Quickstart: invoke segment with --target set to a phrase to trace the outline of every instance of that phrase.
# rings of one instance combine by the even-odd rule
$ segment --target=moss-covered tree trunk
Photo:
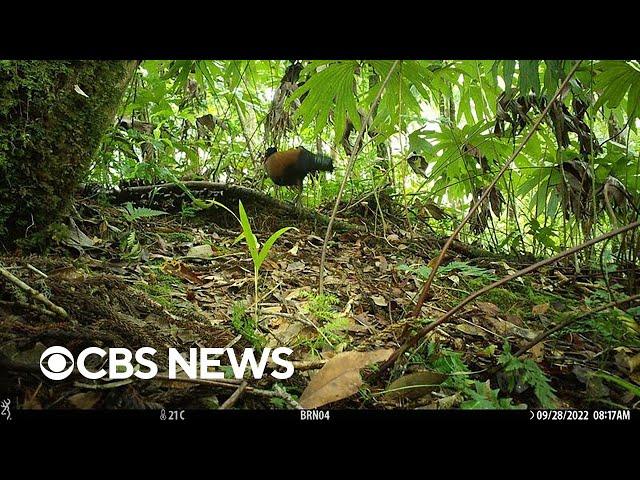
[[[137,63],[133,61],[8,61],[0,60],[0,246],[7,248],[28,239],[28,244],[39,244],[49,236],[51,225],[59,220],[69,206],[74,190],[87,173],[92,158],[106,129],[113,120],[116,110]]]

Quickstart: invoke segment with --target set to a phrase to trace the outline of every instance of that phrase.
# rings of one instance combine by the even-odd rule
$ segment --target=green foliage
[[[468,377],[470,373],[469,369],[462,359],[462,354],[448,349],[441,349],[438,355],[432,355],[433,359],[429,366],[435,371],[449,376],[442,384],[443,387],[449,387],[462,392],[467,392],[470,381]]]
[[[640,63],[633,61],[607,61],[599,62],[596,68],[601,71],[596,78],[595,85],[597,90],[602,91],[594,107],[596,110],[604,105],[612,109],[618,107],[627,94],[626,110],[625,113],[630,119],[637,118],[639,113],[640,97]]]
[[[451,389],[461,393],[465,399],[461,405],[462,409],[503,409],[522,408],[522,405],[514,405],[511,398],[499,397],[499,389],[490,389],[489,381],[485,382],[474,381],[469,378],[472,373],[464,362],[461,353],[452,351],[446,348],[441,348],[434,342],[429,342],[426,346],[426,352],[423,348],[421,353],[414,354],[411,360],[419,362],[422,368],[444,374],[448,378],[440,385],[446,389]]]
[[[557,407],[555,391],[551,386],[548,379],[534,361],[530,359],[522,359],[512,356],[509,343],[505,342],[503,352],[499,358],[498,363],[504,366],[504,371],[507,381],[507,391],[511,393],[531,387],[541,406],[549,409]]]
[[[174,181],[187,174],[208,180],[262,184],[261,156],[272,139],[263,127],[272,120],[288,125],[277,137],[278,148],[303,145],[313,150],[318,141],[327,154],[329,145],[338,150],[338,160],[330,181],[306,187],[307,201],[315,206],[333,199],[344,174],[342,167],[348,154],[342,147],[345,141],[352,144],[356,133],[366,127],[372,141],[365,140],[348,184],[354,198],[386,185],[396,201],[408,204],[417,199],[434,203],[459,218],[469,207],[471,198],[485,187],[510,155],[572,67],[574,61],[529,59],[525,60],[404,60],[396,63],[368,126],[362,124],[395,61],[391,60],[300,60],[299,76],[282,81],[291,61],[189,61],[145,61],[138,71],[120,113],[123,118],[135,117],[142,124],[137,128],[114,128],[108,133],[94,165],[93,178],[106,184],[133,178]],[[490,208],[488,226],[480,233],[463,230],[461,239],[510,253],[552,254],[599,230],[609,229],[611,221],[603,205],[602,186],[610,176],[618,180],[637,205],[640,192],[636,122],[639,114],[640,68],[637,61],[584,61],[561,101],[567,114],[580,116],[564,124],[588,128],[603,152],[585,153],[578,134],[571,130],[568,134],[569,146],[559,145],[552,121],[545,121],[520,153],[497,187],[506,201],[501,209]],[[586,163],[594,178],[595,222],[587,224],[570,210],[571,200],[562,191],[565,180],[558,164],[576,160]],[[405,160],[412,150],[423,155],[428,166],[423,175],[414,173]],[[456,221],[446,219],[433,226],[439,232],[448,233]],[[617,204],[613,206],[620,221],[633,210]],[[496,132],[496,121],[511,116],[502,135]],[[512,111],[499,101],[504,92],[518,108]],[[184,217],[195,215],[197,204],[184,206]],[[619,130],[628,125],[621,136],[611,136],[611,120]],[[524,113],[521,102],[533,100],[536,105]],[[392,143],[391,158],[381,152]],[[525,122],[516,128],[510,122]]]
[[[594,372],[593,375],[600,378],[607,380],[621,387],[628,392],[632,394],[636,397],[640,397],[640,386],[620,378],[620,377],[603,372]]]
[[[613,348],[622,345],[640,347],[640,337],[639,333],[629,326],[635,324],[631,311],[627,314],[617,309],[611,309],[611,310],[588,316],[584,319],[569,327],[567,331],[572,331],[582,333],[587,333],[598,341],[610,346]]]
[[[125,260],[136,260],[139,258],[142,251],[142,247],[137,238],[135,230],[131,230],[128,234],[123,237],[120,243],[120,250],[123,252],[121,257]]]
[[[144,218],[149,218],[157,216],[166,215],[167,213],[162,211],[154,210],[149,208],[143,207],[134,207],[129,201],[121,210],[125,219],[129,222],[134,222],[139,219]]]
[[[354,93],[354,72],[358,65],[355,60],[330,62],[320,61],[312,61],[301,73],[308,76],[308,80],[292,94],[288,101],[290,103],[306,94],[306,95],[295,115],[303,118],[302,128],[306,127],[315,120],[315,134],[320,133],[327,123],[329,118],[329,111],[333,107],[335,138],[341,138],[346,126],[347,114],[358,130],[361,126],[360,116],[357,110],[357,103]]]
[[[254,298],[255,300],[254,309],[256,321],[258,316],[258,293],[259,271],[262,264],[269,254],[271,249],[278,238],[291,229],[295,229],[295,227],[286,227],[279,230],[271,235],[260,250],[257,239],[253,233],[247,214],[241,201],[239,201],[239,218],[243,233],[235,240],[238,241],[244,237],[254,266]]]
[[[239,302],[235,302],[232,308],[232,324],[236,331],[244,338],[251,343],[254,348],[261,349],[265,347],[267,341],[265,337],[259,333],[258,327],[255,319],[246,314],[246,306]]]
[[[515,409],[522,408],[524,406],[514,405],[511,398],[502,398],[498,397],[499,389],[491,389],[488,381],[486,382],[474,381],[474,389],[467,389],[466,393],[470,398],[460,405],[462,409]]]
[[[349,324],[348,319],[333,309],[338,303],[337,297],[329,294],[318,295],[304,290],[303,295],[309,300],[307,304],[307,309],[317,321],[319,325],[315,327],[317,331],[318,335],[311,340],[306,340],[302,342],[311,349],[312,353],[316,354],[320,351],[327,348],[340,351],[347,345],[348,338],[347,331]]]

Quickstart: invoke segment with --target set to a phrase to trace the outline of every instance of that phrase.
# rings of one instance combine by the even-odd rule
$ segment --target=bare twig
[[[162,375],[158,374],[154,379],[159,379],[163,381],[170,382],[195,383],[196,384],[217,386],[227,388],[236,388],[240,385],[242,381],[229,379],[210,380],[202,379],[193,379],[185,377],[169,378],[168,375]],[[267,390],[255,388],[256,387],[247,386],[245,390],[248,393],[255,395],[271,398],[279,398],[285,401],[291,406],[296,409],[303,409],[296,400],[287,393],[274,387],[275,390]]]
[[[355,162],[356,156],[360,153],[362,139],[366,128],[370,121],[374,111],[391,76],[399,63],[397,59],[392,65],[386,77],[382,83],[365,119],[355,141],[356,146],[351,154],[349,162],[346,168],[344,176],[336,198],[333,210],[328,223],[322,249],[319,271],[319,294],[323,294],[323,286],[324,280],[326,252],[333,225],[342,196],[351,171]]]
[[[242,395],[246,389],[248,385],[248,381],[243,381],[240,385],[236,390],[220,407],[221,410],[226,409],[231,409],[239,399]]]
[[[24,302],[17,301],[13,302],[0,300],[0,305],[10,307],[18,307],[23,308],[30,309],[49,316],[57,317],[57,314],[45,308],[35,304]]]
[[[512,280],[537,270],[542,267],[553,263],[559,260],[607,239],[625,232],[640,227],[640,221],[636,221],[628,225],[609,232],[592,239],[579,245],[566,250],[554,256],[536,263],[526,268],[520,270],[497,281],[471,294],[454,307],[441,316],[434,322],[426,326],[407,341],[391,355],[391,357],[381,366],[376,375],[380,374],[392,366],[399,357],[410,348],[414,346],[425,336],[439,326],[449,320],[466,305],[480,296],[495,288],[500,286]]]
[[[67,312],[62,308],[56,305],[47,298],[41,293],[31,287],[15,276],[3,267],[0,266],[0,275],[27,293],[35,300],[45,305],[49,310],[53,312],[58,316],[64,319],[68,319],[70,318]]]
[[[625,303],[634,301],[640,298],[640,294],[634,294],[636,295],[629,296],[620,300],[614,301],[592,310],[585,311],[571,317],[552,328],[542,333],[533,340],[516,352],[513,356],[518,357],[522,355],[551,335],[565,328],[574,322],[587,316],[612,308],[617,307]],[[501,369],[499,369],[491,373],[495,373]]]
[[[619,306],[625,303],[634,301],[640,298],[640,294],[636,294],[601,306],[595,309],[586,311],[569,317],[569,318],[550,329],[542,333],[512,355],[515,357],[519,357],[544,340],[553,334],[565,328],[576,321],[590,315],[612,308]],[[505,366],[504,364],[496,366],[489,370],[487,375],[491,376],[501,371]]]
[[[44,278],[48,278],[48,275],[43,272],[32,265],[28,263],[26,265],[28,268]]]
[[[556,92],[532,127],[527,135],[503,166],[499,172],[477,201],[473,204],[465,217],[451,235],[443,247],[429,276],[423,287],[421,294],[411,316],[418,317],[421,311],[422,306],[428,295],[430,288],[438,269],[444,258],[446,253],[451,245],[462,229],[485,201],[499,180],[504,174],[517,156],[532,137],[546,116],[552,105],[564,89],[582,61],[578,60],[575,64]]]

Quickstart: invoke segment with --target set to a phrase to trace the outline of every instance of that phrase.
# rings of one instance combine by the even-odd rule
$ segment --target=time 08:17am
[[[587,410],[530,410],[530,420],[549,421],[564,421],[568,420],[583,421],[595,420],[596,421],[629,421],[631,418],[631,410],[595,410],[591,411]]]

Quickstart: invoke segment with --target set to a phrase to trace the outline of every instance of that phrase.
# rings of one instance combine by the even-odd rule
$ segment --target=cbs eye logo
[[[46,349],[42,354],[40,358],[40,367],[43,374],[48,378],[54,380],[61,380],[67,378],[71,373],[74,367],[74,360],[70,351],[64,347],[58,346],[54,346]]]

